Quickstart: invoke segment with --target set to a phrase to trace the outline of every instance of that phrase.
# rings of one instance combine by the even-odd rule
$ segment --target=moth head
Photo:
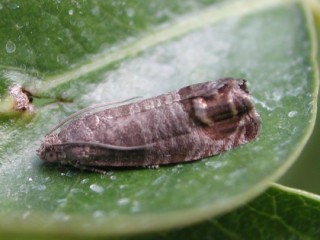
[[[41,159],[47,162],[60,162],[64,155],[61,147],[62,146],[56,145],[61,143],[61,141],[59,139],[57,134],[52,134],[45,136],[45,137],[41,144],[39,149],[37,150],[37,154],[40,158]]]

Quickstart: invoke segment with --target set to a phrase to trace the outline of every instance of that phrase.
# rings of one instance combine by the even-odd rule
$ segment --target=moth
[[[49,162],[71,165],[77,168],[95,171],[110,167],[145,167],[188,162],[218,154],[231,149],[255,139],[258,135],[261,123],[260,117],[254,107],[246,84],[246,80],[242,79],[224,78],[216,81],[212,81],[191,85],[172,92],[132,103],[128,103],[94,112],[89,111],[107,105],[105,104],[88,108],[75,113],[59,124],[45,136],[37,153],[42,160]]]

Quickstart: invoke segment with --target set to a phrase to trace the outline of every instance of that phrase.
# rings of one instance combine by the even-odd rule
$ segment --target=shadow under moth
[[[49,162],[71,165],[77,168],[100,172],[109,167],[143,167],[188,162],[218,154],[255,139],[259,132],[261,120],[252,103],[245,80],[241,79],[226,78],[213,81],[191,85],[172,92],[136,102],[124,104],[94,112],[89,112],[99,107],[94,106],[80,111],[72,115],[58,125],[45,136],[37,153],[42,160]],[[99,106],[107,106],[106,103]]]

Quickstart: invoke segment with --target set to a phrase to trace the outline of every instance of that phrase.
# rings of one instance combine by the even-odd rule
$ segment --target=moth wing
[[[55,146],[67,146],[65,147],[72,146],[76,147],[81,146],[86,146],[99,148],[111,150],[123,151],[127,151],[142,150],[150,148],[153,144],[142,145],[136,146],[120,146],[109,144],[102,143],[96,142],[74,141],[76,142],[69,142],[57,144],[52,145]]]
[[[117,104],[122,104],[131,101],[135,99],[142,98],[140,97],[134,97],[121,101],[111,102],[95,104],[88,107],[80,110],[72,114],[63,120],[59,123],[45,135],[49,135],[68,122],[72,120],[81,115],[96,109],[99,108],[105,107]]]

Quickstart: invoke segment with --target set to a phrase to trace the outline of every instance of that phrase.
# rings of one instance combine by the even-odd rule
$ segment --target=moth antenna
[[[109,106],[111,105],[123,103],[131,101],[135,99],[137,99],[142,98],[139,96],[137,97],[135,97],[127,99],[122,101],[118,101],[112,102],[95,104],[80,110],[72,114],[63,120],[59,123],[52,129],[46,134],[46,136],[49,135],[62,126],[69,121],[78,116],[93,109]]]
[[[146,149],[154,145],[155,144],[151,144],[136,146],[132,146],[128,147],[124,146],[120,146],[109,144],[102,143],[96,142],[91,142],[78,141],[74,142],[70,142],[55,144],[50,145],[53,146],[77,146],[81,145],[85,146],[96,147],[104,148],[114,150],[126,151],[139,150]]]

